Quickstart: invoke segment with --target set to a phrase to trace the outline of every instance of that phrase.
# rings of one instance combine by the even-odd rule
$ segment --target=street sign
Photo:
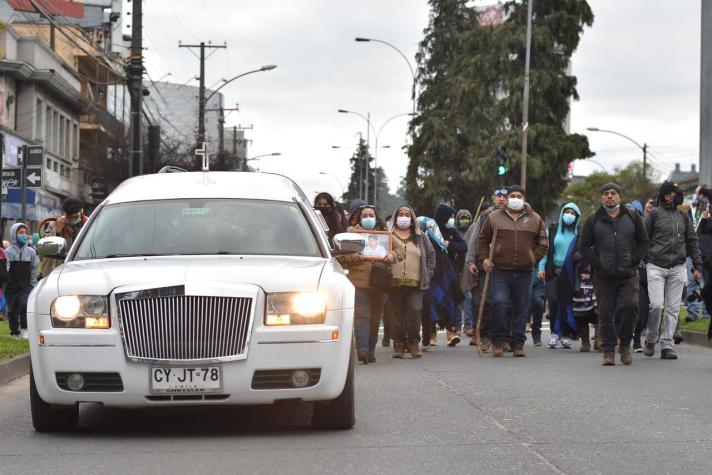
[[[25,188],[41,188],[43,184],[42,175],[42,167],[27,167],[26,171],[25,182]]]
[[[21,188],[21,167],[15,168],[3,168],[2,173],[2,187],[5,189]],[[42,167],[28,167],[26,172],[25,181],[25,188],[41,188],[43,183],[42,176]]]
[[[27,147],[27,156],[28,154],[27,165],[29,167],[42,167],[44,163],[44,159],[43,146],[39,145],[32,145]]]

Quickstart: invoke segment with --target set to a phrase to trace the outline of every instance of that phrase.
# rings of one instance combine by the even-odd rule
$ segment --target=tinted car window
[[[238,254],[313,256],[321,256],[317,242],[303,214],[296,203],[254,200],[220,199],[191,199],[136,202],[111,205],[102,208],[81,243],[73,259],[77,260],[142,255]]]

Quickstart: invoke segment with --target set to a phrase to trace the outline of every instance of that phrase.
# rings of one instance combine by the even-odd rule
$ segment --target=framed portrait
[[[392,249],[392,236],[390,232],[386,231],[360,231],[357,233],[365,237],[366,245],[361,255],[366,259],[379,260],[385,258]]]

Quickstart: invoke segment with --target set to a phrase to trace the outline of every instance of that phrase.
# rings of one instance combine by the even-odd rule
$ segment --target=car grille
[[[247,343],[251,322],[252,298],[192,296],[170,296],[166,297],[127,299],[119,299],[118,306],[123,338],[128,358],[157,361],[163,360],[174,361],[228,359],[240,359],[246,355]]]

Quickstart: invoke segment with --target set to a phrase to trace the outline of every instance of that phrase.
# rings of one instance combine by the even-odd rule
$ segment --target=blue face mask
[[[371,230],[375,228],[376,222],[376,221],[375,217],[365,217],[361,219],[361,226],[365,229]]]
[[[23,246],[27,244],[28,240],[28,236],[26,235],[20,235],[16,237],[17,244],[20,246]]]
[[[618,204],[616,205],[611,207],[607,206],[604,205],[604,208],[609,211],[613,211],[619,208],[620,206],[620,204]]]
[[[452,217],[447,221],[446,226],[449,229],[454,229],[455,225],[455,222],[454,217]]]
[[[564,223],[569,226],[573,224],[576,220],[576,216],[571,214],[565,213],[562,218]]]

